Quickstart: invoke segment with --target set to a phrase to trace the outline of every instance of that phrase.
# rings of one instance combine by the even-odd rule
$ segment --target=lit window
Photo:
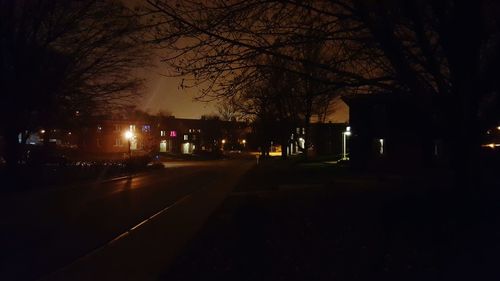
[[[170,137],[176,137],[177,136],[176,131],[170,131]]]
[[[167,133],[163,130],[161,130],[160,133],[161,136],[165,136],[166,134]]]
[[[188,140],[188,136],[186,133],[183,137],[184,140]]]
[[[99,124],[99,126],[97,126],[97,132],[100,133],[102,132],[102,128]]]
[[[150,125],[143,125],[142,130],[143,132],[148,133],[152,130],[151,129]]]
[[[136,126],[134,125],[130,125],[129,127],[131,132],[135,132],[136,128]]]
[[[122,139],[120,138],[116,138],[115,141],[115,146],[122,146]]]

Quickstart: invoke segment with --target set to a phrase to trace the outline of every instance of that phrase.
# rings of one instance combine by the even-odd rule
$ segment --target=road
[[[1,249],[0,254],[0,280],[107,280],[111,279],[140,280],[155,279],[155,274],[163,270],[187,241],[202,226],[204,221],[231,190],[240,178],[254,162],[245,160],[219,160],[213,161],[166,163],[165,169],[110,181],[4,195],[0,200]]]

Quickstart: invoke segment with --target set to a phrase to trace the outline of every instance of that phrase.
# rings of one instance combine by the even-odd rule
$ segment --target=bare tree
[[[498,106],[498,86],[497,71],[499,59],[499,25],[497,19],[500,14],[500,6],[494,1],[407,1],[403,3],[386,1],[377,4],[361,1],[353,1],[352,7],[359,19],[370,33],[378,49],[382,52],[394,70],[395,77],[415,99],[422,113],[423,120],[428,120],[437,125],[451,149],[453,166],[457,174],[458,183],[462,186],[472,185],[478,154],[480,135],[484,132],[486,127],[498,122],[498,114],[492,114],[492,107],[481,107],[485,100],[496,101]]]
[[[7,144],[7,161],[14,164],[19,156],[17,134],[22,133],[26,136],[32,131],[42,126],[53,125],[73,118],[77,111],[79,116],[89,115],[101,110],[110,110],[110,106],[120,106],[125,104],[137,95],[141,81],[131,73],[134,68],[146,63],[146,55],[139,37],[140,27],[135,16],[117,1],[94,0],[76,1],[35,1],[0,1],[0,8],[0,75],[0,91],[4,99],[1,119],[10,121],[2,123],[1,128]]]
[[[227,97],[253,85],[260,79],[257,69],[266,65],[270,56],[289,61],[289,70],[307,76],[311,74],[301,72],[301,65],[306,64],[329,72],[328,79],[315,78],[319,82],[327,83],[334,87],[386,87],[390,86],[391,78],[379,74],[383,59],[382,55],[365,54],[365,43],[360,36],[351,39],[352,33],[360,28],[347,21],[342,25],[338,24],[341,19],[350,16],[343,6],[334,2],[330,4],[323,3],[323,7],[312,8],[299,2],[289,1],[244,1],[237,2],[211,1],[149,1],[148,14],[152,15],[153,36],[152,40],[164,49],[164,62],[170,66],[169,75],[190,76],[184,80],[182,85],[186,87],[203,86],[202,96],[217,97]],[[320,41],[331,51],[320,61],[310,61],[306,58],[296,56],[296,49]],[[356,50],[355,54],[347,57],[348,50]],[[367,65],[368,56],[372,63]],[[321,8],[325,8],[327,17]]]
[[[288,61],[284,70],[293,72],[316,85],[321,82],[333,91],[360,93],[391,92],[411,96],[420,110],[423,121],[438,125],[450,147],[457,174],[469,178],[462,182],[470,182],[468,163],[474,163],[480,133],[485,125],[498,121],[498,90],[497,67],[499,59],[499,5],[490,0],[476,1],[375,1],[347,0],[311,1],[281,0],[273,1],[157,1],[149,0],[149,13],[154,14],[154,40],[165,49],[165,62],[171,66],[172,75],[192,75],[191,85],[205,85],[204,95],[215,97],[233,96],[257,85],[262,79],[261,68],[269,67],[268,56]],[[314,42],[322,42],[326,51],[319,56],[301,56],[299,50]],[[485,106],[487,100],[495,102],[496,106]]]
[[[376,75],[384,72],[379,70],[382,59],[380,55],[375,56],[371,52],[369,57],[365,52],[374,50],[365,47],[360,35],[352,39],[348,36],[358,29],[352,22],[344,21],[342,27],[338,22],[343,18],[349,17],[343,6],[338,4],[324,6],[333,13],[327,17],[319,7],[312,8],[306,5],[292,1],[255,1],[235,2],[217,1],[208,3],[201,1],[148,1],[149,7],[148,12],[156,17],[152,21],[154,26],[153,39],[165,53],[164,61],[170,66],[171,75],[189,76],[193,79],[183,79],[182,85],[186,87],[203,86],[201,97],[225,99],[239,102],[254,97],[248,90],[259,85],[275,91],[258,91],[275,97],[274,107],[281,122],[296,123],[300,117],[309,134],[309,125],[312,115],[318,113],[320,107],[325,113],[325,103],[330,103],[341,88],[352,88],[365,92],[372,88],[391,87],[390,78]],[[276,87],[280,78],[269,78],[271,72],[275,76],[285,73],[299,82],[295,88],[288,85]],[[250,109],[248,102],[241,107],[243,113],[253,113],[255,117],[260,107]],[[356,50],[352,55],[346,50]],[[289,105],[293,100],[294,106],[293,110]],[[370,57],[371,66],[366,62]],[[256,102],[260,104],[260,94]],[[297,116],[290,117],[290,112]]]

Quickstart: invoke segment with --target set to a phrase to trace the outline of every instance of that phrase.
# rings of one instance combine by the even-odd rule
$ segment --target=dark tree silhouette
[[[499,121],[498,112],[493,113],[492,108],[481,107],[485,100],[497,100],[498,109],[498,84],[499,40],[499,5],[494,1],[407,1],[403,2],[385,1],[376,4],[369,1],[353,1],[353,12],[370,33],[378,49],[384,54],[394,71],[395,77],[407,92],[416,99],[425,120],[431,120],[443,134],[452,152],[452,161],[460,186],[471,186],[477,162],[480,137],[491,124]]]
[[[423,121],[434,124],[444,137],[450,148],[452,165],[458,176],[459,182],[468,185],[472,180],[479,144],[479,134],[499,120],[498,107],[499,101],[497,71],[499,57],[499,5],[493,0],[473,1],[445,0],[375,1],[347,0],[314,1],[283,0],[279,1],[148,1],[150,14],[154,14],[154,40],[165,49],[165,57],[174,75],[191,75],[194,85],[205,85],[204,96],[224,97],[237,95],[259,84],[261,69],[270,66],[270,57],[288,62],[282,70],[294,73],[311,82],[312,87],[323,84],[332,92],[366,93],[389,92],[408,96],[415,100]],[[321,42],[325,51],[317,57],[299,54],[308,45]],[[307,93],[315,93],[308,88]]]
[[[259,107],[251,109],[246,101],[255,96],[247,91],[256,85],[273,90],[259,91],[259,100],[264,92],[273,97],[275,114],[274,119],[287,124],[283,128],[301,124],[309,134],[309,124],[313,115],[321,115],[328,111],[328,106],[338,94],[341,88],[361,85],[350,77],[349,82],[344,75],[354,75],[341,69],[354,67],[354,57],[350,59],[340,58],[333,53],[323,51],[332,48],[339,50],[346,47],[344,42],[327,39],[328,31],[321,29],[326,23],[321,18],[296,4],[277,1],[236,3],[230,5],[223,2],[199,3],[195,1],[174,3],[165,1],[150,1],[149,12],[156,15],[152,22],[159,22],[154,29],[154,39],[165,51],[165,62],[171,66],[171,75],[190,75],[193,79],[184,79],[182,86],[201,86],[205,88],[200,97],[216,98],[230,101],[229,103],[244,103],[238,106],[243,114],[257,116]],[[296,86],[293,90],[290,82],[279,89],[280,75],[294,76]],[[280,143],[285,144],[289,139],[290,132],[283,132]],[[375,84],[384,85],[384,80],[371,80]],[[332,25],[328,29],[334,33],[340,31]],[[211,22],[219,22],[219,24],[208,24]],[[371,75],[368,70],[365,75]],[[192,11],[204,11],[200,13]]]
[[[16,163],[21,151],[17,137],[20,132],[26,138],[32,131],[44,126],[53,126],[74,118],[76,111],[80,117],[91,115],[101,110],[109,110],[111,106],[126,105],[136,94],[141,81],[130,74],[132,69],[146,63],[146,54],[138,37],[140,30],[136,17],[119,2],[99,0],[69,1],[52,0],[28,1],[0,1],[0,91],[2,95],[1,128],[6,144],[6,160],[11,165]]]
[[[217,115],[205,115],[201,117],[202,122],[201,125],[202,135],[201,133],[202,138],[202,142],[206,147],[206,149],[210,151],[215,153],[221,151],[221,145],[220,141],[224,136],[224,129],[221,125],[221,118]]]

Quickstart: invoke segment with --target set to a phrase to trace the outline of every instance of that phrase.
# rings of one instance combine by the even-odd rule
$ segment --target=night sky
[[[208,114],[217,113],[216,104],[215,102],[208,103],[204,102],[194,101],[194,99],[198,93],[198,89],[179,89],[180,78],[176,78],[166,77],[161,75],[162,69],[162,65],[156,67],[151,69],[141,71],[140,75],[146,79],[144,90],[144,96],[139,104],[140,108],[154,114],[161,110],[170,113],[179,118],[199,118],[203,115]],[[347,106],[340,100],[334,107],[334,114],[325,121],[338,122],[346,122],[348,118]]]
[[[194,99],[198,93],[199,89],[179,89],[181,78],[164,77],[161,73],[166,73],[165,69],[161,69],[166,66],[158,62],[155,67],[138,71],[138,75],[145,79],[144,96],[138,104],[139,108],[147,111],[153,114],[162,111],[169,113],[179,118],[199,118],[203,115],[217,113],[216,104],[215,102],[208,103],[195,101]],[[334,106],[334,113],[325,121],[338,122],[347,122],[348,116],[348,107],[340,100]],[[127,5],[131,7],[144,1],[139,0],[121,0]]]
[[[199,118],[203,115],[207,114],[216,113],[215,103],[209,103],[193,101],[197,93],[197,89],[182,90],[178,88],[180,79],[176,78],[166,77],[161,75],[161,65],[153,69],[143,71],[143,76],[146,80],[144,90],[144,96],[139,104],[139,107],[153,114],[162,111],[170,113],[175,116],[181,118]]]

